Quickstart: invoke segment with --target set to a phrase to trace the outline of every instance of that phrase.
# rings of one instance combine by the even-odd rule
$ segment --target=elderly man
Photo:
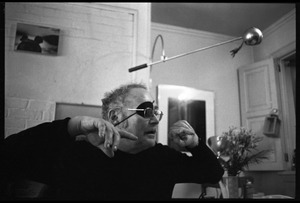
[[[48,194],[48,198],[57,199],[80,200],[162,200],[171,199],[175,183],[217,183],[223,175],[224,171],[213,153],[207,146],[204,140],[200,140],[191,126],[185,121],[178,121],[171,127],[169,136],[180,146],[191,152],[192,157],[156,142],[157,127],[163,114],[155,105],[154,100],[144,85],[132,83],[124,85],[104,95],[102,110],[102,118],[94,118],[83,116],[73,117],[42,124],[14,135],[9,136],[5,141],[5,168],[10,170],[5,170],[6,183],[19,179],[30,179],[48,185],[51,190]],[[84,139],[75,139],[79,136]]]

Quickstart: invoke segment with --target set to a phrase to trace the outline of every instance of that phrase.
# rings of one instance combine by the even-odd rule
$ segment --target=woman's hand
[[[120,138],[125,138],[133,140],[137,140],[136,136],[126,131],[115,128],[111,123],[101,118],[97,118],[85,116],[77,116],[69,120],[68,126],[68,130],[69,134],[73,137],[80,135],[82,139],[86,140],[93,145],[99,148],[103,151],[110,157],[114,157],[114,151],[116,151],[120,142]]]
[[[198,137],[194,130],[186,120],[179,120],[170,127],[170,131],[169,136],[171,138],[174,143],[181,147],[187,147],[192,148],[198,145],[199,138]]]

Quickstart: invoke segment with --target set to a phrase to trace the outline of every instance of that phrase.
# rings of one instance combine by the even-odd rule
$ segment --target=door
[[[279,121],[281,120],[280,96],[278,86],[278,74],[276,73],[277,69],[274,65],[274,61],[272,58],[242,67],[238,69],[239,85],[241,116],[241,124],[254,132],[257,136],[261,136],[265,139],[258,144],[258,150],[267,149],[273,150],[268,154],[268,160],[264,160],[262,163],[249,165],[249,170],[254,171],[261,171],[265,170],[272,171],[285,169],[284,152],[283,145],[284,147],[283,128],[283,122],[279,122],[279,133],[275,135],[265,135],[263,132],[265,119],[273,109],[278,109],[279,113]]]
[[[286,150],[285,151],[285,159],[287,163],[287,170],[295,170],[295,165],[293,158],[295,154],[296,144],[296,52],[292,52],[278,59],[277,61],[280,67],[279,74],[279,85],[281,90],[282,112],[283,122],[285,125],[284,129],[285,129],[284,133]]]

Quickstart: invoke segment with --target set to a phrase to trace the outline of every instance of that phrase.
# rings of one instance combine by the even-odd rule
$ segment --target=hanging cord
[[[241,49],[244,43],[244,41],[243,41],[240,46],[230,51],[232,56],[233,58],[237,52]]]

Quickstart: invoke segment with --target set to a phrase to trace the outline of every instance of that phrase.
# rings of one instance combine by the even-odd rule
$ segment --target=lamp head
[[[262,32],[257,28],[253,27],[252,27],[248,29],[245,33],[243,37],[244,42],[246,45],[250,45],[251,46],[260,44],[262,40],[263,36]]]
[[[217,135],[210,137],[208,139],[208,143],[211,148],[216,154],[220,151],[221,151],[222,147],[223,147],[222,142],[222,141],[219,136],[215,136]]]

